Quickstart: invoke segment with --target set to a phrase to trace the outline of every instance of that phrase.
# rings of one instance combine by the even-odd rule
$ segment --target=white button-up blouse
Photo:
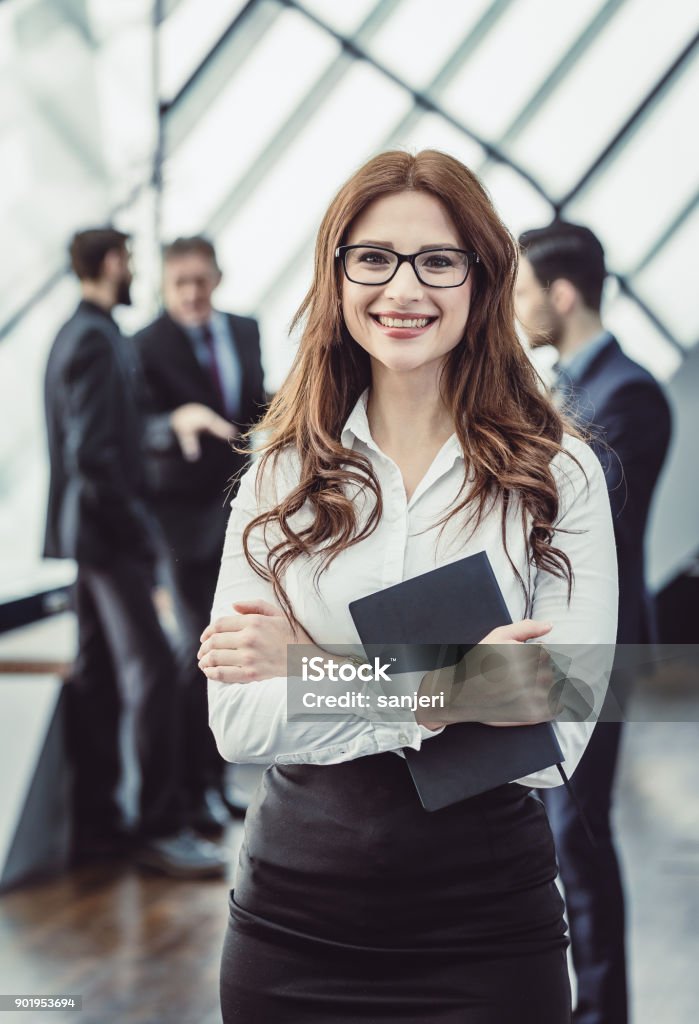
[[[384,514],[372,535],[340,553],[313,586],[317,555],[297,558],[288,569],[284,584],[299,621],[320,646],[332,652],[333,646],[350,645],[361,655],[362,647],[348,607],[352,601],[468,555],[486,550],[514,623],[527,615],[526,600],[503,546],[499,501],[488,511],[475,531],[464,526],[463,512],[452,518],[442,532],[434,526],[454,501],[464,479],[465,461],[456,433],[445,442],[408,502],[399,467],[377,447],[369,430],[366,390],[356,403],[342,432],[342,445],[368,456],[380,483]],[[509,510],[506,531],[509,554],[524,580],[533,583],[530,617],[554,624],[543,640],[547,647],[581,645],[591,654],[585,677],[595,693],[595,709],[600,708],[608,677],[604,653],[612,650],[616,634],[618,590],[615,542],[604,475],[594,453],[582,441],[566,435],[563,446],[578,460],[585,473],[566,454],[559,454],[551,464],[559,487],[559,512],[553,544],[569,556],[575,577],[571,601],[567,601],[567,582],[530,565],[517,503]],[[338,721],[322,717],[301,721],[287,717],[285,676],[239,684],[208,681],[209,721],[222,757],[233,762],[330,764],[409,746],[415,749],[435,734],[413,721],[386,721],[372,711],[349,713]],[[255,493],[259,461],[246,472],[232,505],[211,619],[230,614],[232,602],[260,598],[276,604],[271,585],[256,575],[243,555],[242,532],[249,521],[291,489],[299,478],[299,456],[290,450],[280,455],[274,480],[268,463],[259,504]],[[554,723],[569,776],[579,762],[594,726],[587,721]],[[560,783],[554,767],[517,781],[529,786],[546,787]],[[249,543],[256,558],[266,564],[267,549],[260,527],[253,532]],[[373,497],[352,489],[361,517],[369,511]],[[292,523],[300,529],[312,514],[303,507]],[[278,537],[277,529],[266,527],[270,544]]]

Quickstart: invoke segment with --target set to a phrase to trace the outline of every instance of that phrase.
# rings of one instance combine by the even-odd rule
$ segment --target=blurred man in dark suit
[[[662,389],[649,372],[625,355],[615,338],[605,329],[599,312],[606,270],[602,245],[589,229],[557,220],[548,227],[525,232],[520,238],[522,254],[516,293],[517,315],[533,346],[550,343],[558,350],[553,397],[593,437],[592,444],[604,468],[613,515],[619,567],[619,607],[618,644],[650,643],[652,622],[644,578],[644,536],[653,492],[669,446],[671,431],[670,410]],[[605,721],[598,723],[572,782],[595,836],[596,850],[591,847],[565,789],[542,791],[557,844],[561,877],[565,888],[578,990],[575,1024],[625,1024],[627,1017],[623,889],[610,825],[611,797],[621,735],[621,722]]]
[[[226,819],[224,767],[208,725],[206,684],[196,664],[201,634],[209,622],[228,516],[227,488],[232,478],[246,466],[246,458],[235,452],[229,442],[248,429],[262,414],[265,402],[259,333],[255,320],[214,310],[212,296],[222,277],[213,245],[203,237],[179,238],[163,250],[163,293],[165,312],[135,338],[146,380],[151,415],[170,414],[172,429],[171,443],[151,452],[149,477],[151,501],[166,540],[165,556],[181,635],[180,655],[186,687],[186,795],[192,821],[212,831]],[[203,416],[227,422],[227,437],[210,429],[204,437],[199,428]]]
[[[156,531],[144,501],[144,469],[141,452],[142,431],[135,390],[135,369],[126,344],[110,314],[116,305],[130,303],[131,276],[126,235],[109,227],[76,233],[70,246],[71,265],[81,284],[82,301],[55,339],[46,368],[45,401],[51,474],[44,555],[76,559],[78,570],[74,596],[78,623],[78,655],[68,692],[70,748],[74,763],[75,855],[88,856],[124,849],[125,834],[115,793],[120,777],[119,729],[122,708],[133,710],[136,751],[140,769],[140,811],[136,859],[149,866],[183,878],[222,875],[227,864],[217,848],[183,829],[179,797],[175,663],[152,602]]]

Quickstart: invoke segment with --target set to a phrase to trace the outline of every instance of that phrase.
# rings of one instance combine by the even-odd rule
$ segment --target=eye
[[[429,269],[435,270],[452,268],[457,265],[456,254],[437,253],[427,254],[423,261],[423,266]]]
[[[357,261],[365,264],[381,266],[385,265],[389,262],[386,254],[375,250],[364,251],[358,252],[356,257]]]

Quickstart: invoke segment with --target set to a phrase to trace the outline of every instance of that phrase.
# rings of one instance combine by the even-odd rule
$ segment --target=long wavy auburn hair
[[[504,548],[530,607],[530,580],[524,581],[506,550],[506,521],[509,508],[518,507],[532,563],[567,581],[569,601],[574,577],[568,556],[551,544],[559,506],[558,489],[549,463],[562,449],[563,430],[576,433],[541,391],[540,380],[516,336],[513,295],[518,259],[518,246],[499,218],[488,195],[474,174],[456,159],[432,149],[414,155],[401,151],[384,152],[367,162],[340,188],[323,219],[317,238],[313,282],[290,327],[304,326],[292,368],[261,421],[245,437],[256,442],[244,450],[261,454],[257,496],[270,459],[273,476],[279,454],[290,446],[300,457],[300,482],[273,507],[255,517],[244,529],[243,545],[247,561],[258,575],[270,582],[290,624],[298,624],[284,587],[284,575],[294,558],[320,555],[313,582],[343,550],[363,540],[375,530],[383,513],[380,485],[367,457],[342,446],[340,433],[357,399],[371,383],[370,356],[349,334],[343,320],[341,299],[342,269],[334,255],[337,247],[345,243],[354,220],[375,198],[408,190],[419,190],[437,197],[447,210],[466,249],[477,252],[470,311],[464,335],[444,359],[439,384],[442,399],[451,414],[468,469],[457,502],[436,525],[444,526],[452,517],[464,513],[464,530],[474,530],[493,503],[501,498],[501,529]],[[252,556],[249,543],[252,530],[277,526],[282,537],[269,546],[266,565]],[[360,523],[350,493],[358,487],[374,496],[369,515]],[[289,520],[307,503],[314,515],[311,524],[295,531]]]

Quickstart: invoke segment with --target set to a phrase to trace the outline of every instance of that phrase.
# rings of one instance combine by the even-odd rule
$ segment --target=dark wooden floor
[[[0,906],[0,992],[47,994],[51,992],[83,995],[83,1012],[11,1013],[0,1015],[1,1021],[72,1021],[93,1024],[219,1024],[218,993],[218,960],[227,917],[227,882],[175,882],[118,865],[81,868],[60,879],[39,884],[5,895]]]
[[[73,1021],[82,1024],[220,1024],[217,993],[218,960],[226,922],[228,882],[182,883],[140,874],[126,867],[83,868],[63,877],[14,891],[0,900],[0,993],[81,993],[85,1009],[80,1013],[2,1013],[0,1024]],[[634,1024],[695,1024],[699,1016],[699,847],[699,706],[696,698],[679,707],[676,722],[637,722],[626,727],[617,799],[616,821],[629,901],[630,965]],[[237,825],[228,836],[232,866],[235,862],[241,830]]]

